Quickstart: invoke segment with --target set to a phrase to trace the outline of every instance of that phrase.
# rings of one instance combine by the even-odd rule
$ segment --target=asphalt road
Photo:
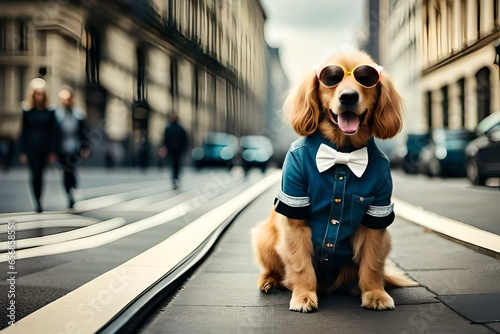
[[[0,174],[0,226],[6,226],[10,222],[16,224],[16,240],[29,239],[36,241],[49,235],[67,238],[67,233],[77,231],[84,233],[71,238],[89,237],[85,249],[77,250],[61,245],[64,240],[45,240],[46,248],[25,245],[26,249],[19,249],[18,254],[28,257],[16,261],[16,280],[17,320],[75,289],[164,240],[195,219],[231,198],[263,177],[260,172],[252,173],[247,179],[239,169],[230,173],[220,170],[208,170],[198,173],[190,169],[185,170],[179,190],[172,190],[167,170],[152,169],[144,172],[135,169],[127,170],[82,169],[80,173],[80,186],[76,193],[77,203],[73,211],[66,209],[66,200],[60,181],[60,173],[54,168],[47,170],[43,200],[44,214],[33,214],[28,188],[28,174],[26,169],[13,170],[7,174]],[[500,192],[498,187],[474,187],[465,179],[432,179],[422,176],[410,176],[394,171],[393,176],[395,197],[428,210],[500,235],[500,221],[499,214]],[[5,262],[0,262],[0,308],[6,308],[8,290],[8,269]],[[100,244],[95,240],[120,226],[137,226],[133,233],[119,236],[109,233],[109,240]],[[50,245],[57,245],[57,255],[36,256],[41,249],[52,252]],[[0,231],[0,245],[7,242],[7,233]],[[0,328],[6,326],[6,316],[1,316]],[[91,228],[86,233],[82,227]],[[99,226],[100,230],[89,231]]]
[[[474,186],[465,178],[432,178],[422,175],[407,175],[399,171],[393,171],[393,177],[394,189],[393,196],[414,205],[420,206],[427,210],[438,214],[476,227],[495,234],[500,235],[500,188],[498,185],[498,180],[492,180],[495,186]]]
[[[198,173],[190,169],[186,170],[181,180],[181,187],[177,190],[172,189],[168,171],[154,169],[144,172],[136,170],[117,170],[85,169],[80,172],[80,186],[75,197],[77,201],[74,210],[65,209],[66,201],[57,171],[49,170],[46,175],[43,205],[45,211],[40,214],[33,213],[27,186],[28,175],[26,170],[22,169],[0,175],[0,227],[14,223],[16,227],[16,240],[41,238],[50,235],[62,235],[79,230],[84,226],[95,227],[102,224],[101,232],[95,236],[89,231],[71,238],[82,238],[87,237],[88,241],[81,250],[74,251],[61,240],[48,240],[48,245],[35,248],[17,249],[17,256],[30,256],[15,262],[16,282],[17,320],[161,242],[200,216],[233,197],[264,176],[259,172],[252,173],[246,178],[240,170],[233,170],[230,174],[222,170],[206,170]],[[0,261],[0,309],[5,310],[8,300],[8,267],[5,261]],[[136,229],[126,235],[113,235],[115,226],[107,227],[108,219],[119,218],[117,222],[120,226],[136,225]],[[51,242],[55,246],[57,254],[46,256],[37,256],[37,252],[50,251]],[[0,244],[7,242],[7,233],[0,233]],[[6,326],[6,318],[1,311],[0,328]],[[102,243],[99,234],[111,240]]]

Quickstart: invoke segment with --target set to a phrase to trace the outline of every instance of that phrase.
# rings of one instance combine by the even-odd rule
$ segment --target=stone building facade
[[[77,105],[86,110],[88,121],[92,127],[96,150],[105,142],[119,143],[126,150],[146,143],[153,146],[160,143],[168,112],[177,112],[190,134],[192,146],[199,144],[208,131],[223,131],[238,135],[256,133],[263,125],[266,94],[266,59],[267,49],[263,29],[266,17],[259,0],[111,0],[107,1],[91,0],[3,0],[0,12],[0,137],[14,140],[19,136],[21,108],[28,82],[35,77],[43,77],[48,84],[53,105],[57,103],[57,89],[65,83],[75,87]]]

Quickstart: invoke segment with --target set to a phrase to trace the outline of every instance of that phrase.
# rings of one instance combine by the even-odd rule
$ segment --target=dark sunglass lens
[[[327,87],[333,87],[337,85],[342,81],[344,74],[344,73],[343,69],[338,66],[328,66],[321,71],[320,75],[320,79],[323,85]]]
[[[379,75],[378,71],[374,68],[370,66],[360,66],[355,69],[355,70],[353,74],[355,78],[361,85],[366,86],[368,87],[373,86],[377,83],[379,79]]]

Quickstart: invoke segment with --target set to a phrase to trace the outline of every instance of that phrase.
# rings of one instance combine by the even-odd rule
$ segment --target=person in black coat
[[[160,148],[159,154],[161,158],[169,157],[172,165],[172,176],[174,189],[179,188],[179,177],[182,159],[188,147],[188,136],[186,131],[179,123],[179,118],[177,114],[171,113],[169,116],[169,123],[165,129],[163,146]]]
[[[77,167],[81,162],[81,158],[87,158],[90,153],[85,134],[86,126],[84,120],[84,113],[79,109],[74,107],[73,102],[73,91],[71,87],[67,86],[63,86],[59,91],[58,96],[60,100],[60,107],[56,109],[55,113],[60,129],[60,141],[58,149],[58,158],[59,164],[63,172],[63,183],[68,198],[69,208],[73,208],[74,202],[73,192],[77,185],[76,172]]]
[[[57,144],[59,131],[54,111],[49,106],[49,101],[47,91],[47,86],[44,80],[40,78],[36,78],[29,82],[27,100],[23,103],[22,122],[22,131],[20,139],[20,152],[19,159],[21,163],[28,163],[31,176],[31,185],[35,202],[35,210],[42,213],[41,198],[43,179],[43,174],[47,161],[54,163],[56,159]]]

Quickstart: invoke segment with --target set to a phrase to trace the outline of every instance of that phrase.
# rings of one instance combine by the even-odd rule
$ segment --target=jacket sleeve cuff
[[[391,205],[385,206],[370,206],[365,214],[362,219],[361,224],[369,228],[376,229],[384,229],[388,227],[395,219],[395,215],[393,209],[393,203],[389,204]]]
[[[296,219],[308,219],[309,217],[309,206],[305,207],[292,207],[288,205],[276,198],[274,203],[275,205],[275,211],[289,218]]]
[[[275,211],[289,218],[296,219],[308,219],[310,214],[310,201],[309,197],[296,197],[290,196],[281,191],[280,192],[274,201]]]
[[[394,221],[395,217],[394,212],[392,212],[389,216],[383,217],[375,217],[365,214],[361,223],[363,225],[369,228],[376,229],[384,229],[388,227]]]

